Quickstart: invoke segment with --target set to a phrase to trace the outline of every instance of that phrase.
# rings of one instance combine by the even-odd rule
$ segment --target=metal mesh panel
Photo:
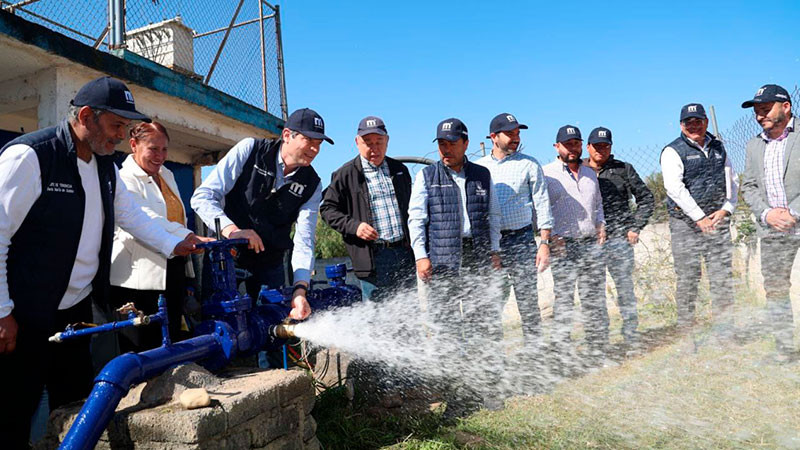
[[[278,58],[279,52],[277,10],[261,0],[126,0],[125,5],[126,48],[169,68],[191,76],[241,100],[265,110],[278,117],[284,116]],[[12,9],[19,17],[44,26],[91,46],[108,52],[108,0],[30,0],[23,3],[0,0],[4,9],[11,10],[11,5],[21,5]],[[263,23],[264,59],[262,64],[261,25],[259,19],[259,3],[264,17]],[[264,80],[266,80],[266,101],[264,93]]]

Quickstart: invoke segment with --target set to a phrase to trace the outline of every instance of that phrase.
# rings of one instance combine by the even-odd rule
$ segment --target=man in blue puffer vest
[[[708,121],[703,106],[697,102],[683,106],[680,116],[681,135],[662,150],[661,161],[664,184],[666,190],[672,251],[677,282],[676,301],[679,327],[689,327],[694,322],[697,288],[701,275],[701,257],[705,260],[706,270],[709,279],[713,318],[716,322],[733,304],[733,295],[731,266],[732,244],[730,236],[728,216],[734,211],[737,201],[737,188],[736,177],[722,142],[707,131]]]
[[[498,368],[491,361],[500,352],[495,346],[501,337],[499,295],[487,290],[486,276],[489,266],[499,270],[500,210],[494,186],[488,169],[468,161],[465,155],[469,143],[467,128],[459,119],[452,118],[442,121],[437,128],[436,140],[439,149],[440,161],[427,167],[417,174],[412,190],[409,207],[409,232],[419,278],[429,286],[427,306],[429,319],[439,331],[437,339],[446,341],[462,351],[465,357],[460,361],[452,361],[453,367],[460,367],[460,363],[467,363],[465,368],[477,368],[482,375],[487,367]]]

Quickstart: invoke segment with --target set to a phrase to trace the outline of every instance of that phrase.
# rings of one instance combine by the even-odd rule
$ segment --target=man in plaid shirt
[[[397,288],[413,286],[415,265],[410,246],[408,227],[408,208],[411,189],[411,177],[405,165],[386,156],[389,136],[382,118],[369,116],[360,121],[355,143],[360,154],[333,173],[330,186],[326,189],[320,211],[323,218],[332,228],[342,234],[355,274],[361,280],[362,296],[365,300],[379,300]]]
[[[545,178],[540,165],[536,159],[520,152],[520,130],[529,128],[519,123],[513,114],[501,113],[491,120],[489,131],[493,146],[490,154],[475,162],[489,169],[492,179],[495,184],[502,214],[500,245],[503,263],[509,277],[504,290],[504,300],[508,297],[511,285],[513,285],[526,343],[531,347],[537,344],[541,333],[540,328],[541,316],[538,304],[537,281],[537,271],[543,271],[549,263],[549,239],[553,221]],[[538,248],[533,235],[538,224],[542,238]]]
[[[743,108],[753,107],[756,121],[761,125],[764,131],[749,141],[746,147],[746,165],[742,181],[742,194],[757,218],[758,235],[761,239],[762,268],[768,308],[768,322],[776,341],[778,362],[791,362],[800,359],[800,355],[793,345],[793,317],[790,298],[791,270],[800,242],[797,224],[800,210],[800,143],[798,143],[797,122],[791,112],[791,98],[786,90],[779,85],[769,84],[759,89],[753,99],[742,103]]]

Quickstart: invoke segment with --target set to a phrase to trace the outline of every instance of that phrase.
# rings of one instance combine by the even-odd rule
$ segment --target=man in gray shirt
[[[605,274],[602,264],[597,263],[602,245],[606,238],[602,201],[597,177],[594,171],[582,164],[582,138],[579,128],[567,124],[558,130],[555,146],[559,158],[543,167],[554,221],[552,235],[552,269],[555,299],[553,308],[554,318],[553,340],[556,352],[568,352],[574,302],[574,293],[576,279],[583,313],[585,318],[586,340],[593,354],[602,355],[608,343],[608,317],[605,298]]]

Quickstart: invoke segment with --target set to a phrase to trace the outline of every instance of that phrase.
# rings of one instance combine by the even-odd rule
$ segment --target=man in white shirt
[[[93,372],[87,337],[60,344],[48,343],[46,338],[69,324],[92,321],[91,302],[107,306],[111,244],[115,224],[167,256],[186,255],[195,251],[195,243],[205,241],[186,229],[180,238],[165,231],[165,219],[151,219],[127,190],[120,179],[113,161],[114,148],[125,136],[126,128],[131,120],[150,120],[135,110],[133,97],[125,84],[111,77],[102,77],[88,83],[80,89],[71,103],[68,117],[57,126],[43,129],[17,138],[0,150],[0,397],[4,406],[0,410],[0,442],[9,448],[27,448],[31,416],[37,407],[44,385],[48,390],[51,410],[86,396],[91,388]]]
[[[677,282],[676,300],[678,312],[678,326],[683,327],[691,326],[694,322],[697,287],[701,277],[701,258],[705,260],[712,299],[712,312],[715,321],[720,320],[727,326],[726,312],[733,304],[731,261],[732,243],[730,237],[728,216],[734,211],[737,201],[737,187],[735,174],[722,142],[707,131],[708,121],[703,106],[698,103],[690,103],[682,107],[680,117],[681,135],[662,150],[661,162],[664,184],[666,190],[672,251]]]
[[[607,349],[608,339],[608,318],[604,289],[605,273],[603,265],[598,263],[606,238],[604,213],[598,180],[595,172],[582,164],[582,137],[578,126],[566,125],[558,129],[555,146],[557,153],[557,159],[543,167],[553,218],[551,269],[554,283],[553,327],[552,338],[554,352],[560,357],[568,356],[572,349],[570,334],[574,312],[574,297],[576,282],[586,331],[585,339],[593,357],[602,358]],[[564,360],[566,371],[572,361]]]

